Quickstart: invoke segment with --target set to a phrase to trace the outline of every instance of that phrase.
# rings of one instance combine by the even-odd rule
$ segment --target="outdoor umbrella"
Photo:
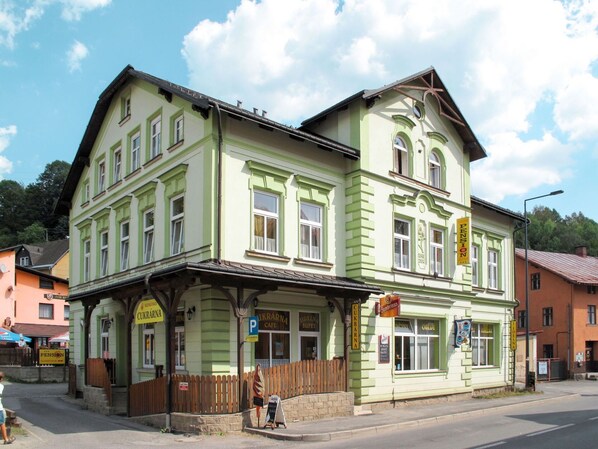
[[[49,339],[49,342],[52,343],[64,343],[69,342],[69,331],[66,332],[55,336]]]
[[[18,343],[21,339],[27,343],[31,342],[31,338],[10,331],[6,329],[0,329],[0,342],[11,342]]]

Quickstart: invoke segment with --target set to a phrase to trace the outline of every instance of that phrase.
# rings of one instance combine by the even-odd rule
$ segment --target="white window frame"
[[[124,98],[124,117],[122,118],[125,118],[131,115],[131,99],[130,95],[129,95]]]
[[[444,255],[445,255],[444,240],[444,231],[438,228],[431,227],[430,232],[430,269],[432,274],[436,273],[439,277],[444,275],[445,260]],[[435,236],[440,236],[440,243],[436,240]]]
[[[25,267],[30,265],[29,261],[29,257],[25,256],[26,257],[20,257],[19,261],[19,265]]]
[[[440,158],[433,150],[430,154],[429,162],[429,166],[430,186],[440,189],[442,188],[441,181],[442,183],[441,176],[441,165]]]
[[[171,244],[171,255],[180,254],[184,248],[184,196],[179,196],[172,199],[170,205],[171,218],[170,222]],[[182,211],[175,211],[175,203],[179,203],[182,204]]]
[[[100,277],[105,277],[108,273],[108,231],[102,231],[100,234]]]
[[[109,332],[111,326],[111,322],[109,318],[105,317],[106,318],[101,318],[100,323],[100,353],[102,358],[106,359],[110,358]]]
[[[155,220],[154,209],[147,210],[143,214],[143,263],[146,264],[152,262],[154,257],[154,234]],[[148,220],[150,216],[151,213],[151,224],[148,224]]]
[[[493,362],[494,354],[494,345],[496,341],[495,334],[495,326],[487,323],[473,323],[471,333],[473,367],[483,367],[494,366]],[[482,326],[490,326],[492,332],[492,336],[483,336],[481,332]]]
[[[393,223],[394,233],[394,267],[403,270],[410,270],[411,266],[411,222],[402,219],[395,218]],[[402,233],[397,230],[397,224],[401,223],[405,225],[407,233]]]
[[[408,176],[409,166],[409,151],[406,143],[401,136],[397,135],[394,139],[393,143],[394,153],[394,162],[395,166],[394,168],[396,172],[404,176]]]
[[[98,188],[98,193],[105,191],[106,185],[106,171],[105,160],[103,160],[98,162],[98,182],[97,186]]]
[[[142,364],[143,368],[153,368],[155,365],[155,339],[154,324],[143,324],[142,359]]]
[[[122,151],[120,147],[118,147],[114,152],[114,165],[113,169],[114,171],[113,173],[114,183],[119,182],[122,178]]]
[[[267,253],[278,254],[279,226],[278,227],[279,217],[279,196],[261,191],[254,191],[253,219],[254,227],[254,250]],[[255,203],[256,195],[262,195],[275,200],[276,210],[275,212],[257,208]],[[275,235],[273,239],[268,239],[268,224],[274,222],[275,228]],[[260,217],[263,221],[262,229],[258,229],[257,220]],[[258,231],[261,231],[263,238],[258,235]]]
[[[141,136],[140,132],[136,132],[135,134],[131,136],[131,170],[132,172],[140,168],[141,164],[140,156],[141,150]]]
[[[471,257],[472,279],[472,285],[478,287],[480,286],[479,258],[480,247],[477,245],[472,245],[471,249],[472,249]]]
[[[150,126],[150,159],[157,157],[161,152],[161,116],[158,116],[151,121]]]
[[[39,319],[49,320],[53,320],[54,318],[54,305],[49,303],[39,303]]]
[[[184,117],[185,116],[181,115],[174,120],[174,144],[176,144],[183,141],[184,139]]]
[[[83,243],[83,282],[86,282],[90,280],[91,256],[91,243],[90,239],[86,239]]]
[[[120,224],[120,270],[123,271],[127,270],[129,267],[129,261],[130,239],[130,221],[125,221]]]
[[[488,256],[488,289],[498,289],[499,284],[498,262],[499,253],[495,250],[488,250],[487,254]]]
[[[181,370],[185,369],[186,360],[185,351],[185,330],[184,326],[175,326],[175,369]]]
[[[395,372],[408,372],[406,373],[438,371],[440,368],[440,349],[442,342],[440,338],[441,325],[440,320],[431,318],[430,319],[416,318],[395,318],[394,324],[394,342],[395,346],[394,355],[394,368]],[[436,334],[429,333],[425,333],[423,327],[424,322],[434,322],[437,330]],[[399,321],[406,322],[410,322],[408,327],[403,326],[397,327]],[[406,359],[404,348],[409,347],[409,353],[410,357]],[[401,346],[400,351],[396,348],[399,343]],[[410,362],[408,367],[406,367],[406,360]],[[424,354],[426,357],[424,362]]]
[[[300,202],[300,233],[301,237],[300,241],[301,257],[304,259],[322,261],[323,255],[323,207],[314,203]],[[306,209],[311,208],[316,210],[319,217],[319,221],[304,218],[304,206]]]

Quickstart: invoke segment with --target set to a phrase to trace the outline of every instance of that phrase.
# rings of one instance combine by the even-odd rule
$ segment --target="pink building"
[[[0,250],[0,294],[4,297],[0,304],[0,321],[2,327],[31,338],[30,346],[37,350],[40,346],[49,346],[49,339],[68,331],[69,305],[66,301],[68,293],[68,280],[16,264],[16,254],[22,249],[22,245]]]

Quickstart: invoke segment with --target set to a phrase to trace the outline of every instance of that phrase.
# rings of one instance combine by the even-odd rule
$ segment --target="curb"
[[[577,393],[573,393],[547,398],[542,398],[490,407],[444,415],[435,416],[397,423],[380,425],[337,431],[318,433],[303,434],[281,433],[275,433],[271,430],[247,427],[243,430],[244,432],[276,440],[291,441],[317,442],[346,439],[349,439],[355,436],[363,436],[425,425],[437,423],[469,417],[494,413],[505,409],[518,407],[526,405],[565,399],[570,399],[581,395]]]

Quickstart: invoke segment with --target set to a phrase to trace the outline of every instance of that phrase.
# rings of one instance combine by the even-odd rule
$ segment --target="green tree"
[[[28,226],[22,231],[17,233],[17,236],[19,243],[26,244],[31,244],[44,242],[46,239],[46,229],[40,222],[35,222]]]
[[[10,180],[4,180],[0,182],[0,246],[5,247],[14,245],[18,243],[16,234],[28,224],[26,207],[24,203],[25,195],[25,189],[20,183]]]
[[[57,160],[46,165],[45,170],[40,174],[35,182],[27,186],[26,191],[26,202],[30,217],[29,224],[39,222],[47,231],[48,240],[55,240],[65,238],[68,234],[68,218],[63,216],[54,215],[54,210],[56,202],[60,194],[71,165],[66,162]]]

